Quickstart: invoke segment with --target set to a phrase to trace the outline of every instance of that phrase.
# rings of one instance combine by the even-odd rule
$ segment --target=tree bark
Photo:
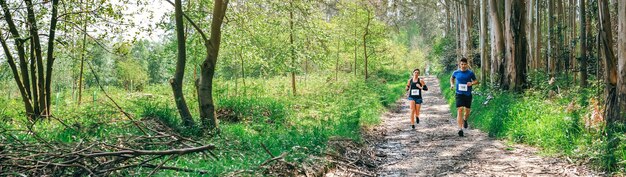
[[[290,28],[290,33],[289,37],[290,43],[290,48],[292,63],[292,65],[291,70],[292,68],[291,76],[291,80],[292,92],[294,96],[297,94],[296,89],[296,82],[295,73],[296,63],[295,58],[296,56],[295,51],[293,31],[294,31],[293,25],[294,21],[293,10],[293,1],[291,1],[289,2],[290,6],[290,22],[289,20]]]
[[[532,42],[528,42],[528,57],[529,61],[528,62],[527,69],[531,70],[535,68],[534,61],[535,63],[536,58],[534,58],[534,52],[536,52],[535,46],[534,48],[535,43],[531,41],[533,40],[535,35],[534,31],[535,32],[533,28],[535,23],[534,16],[534,8],[535,0],[530,0],[526,6],[528,11],[527,20],[528,24],[527,22],[526,30],[528,35],[527,39],[528,39]]]
[[[539,69],[539,66],[541,66],[543,59],[541,54],[542,44],[543,39],[542,36],[542,26],[541,21],[542,23],[542,17],[541,13],[542,9],[540,8],[540,4],[541,0],[535,0],[535,12],[536,16],[535,33],[534,40],[536,49],[533,57],[535,61],[535,68]]]
[[[357,28],[354,28],[354,37],[355,35],[354,40],[354,75],[356,78],[357,74],[357,59],[358,41],[357,32]]]
[[[506,71],[504,77],[505,81],[502,89],[507,89],[517,91],[521,91],[525,80],[526,62],[527,49],[525,28],[526,26],[526,4],[525,6],[526,0],[505,0],[505,30],[506,48],[505,55]]]
[[[466,44],[465,51],[465,56],[467,56],[468,63],[472,66],[473,66],[474,60],[474,53],[472,50],[472,26],[474,25],[472,20],[473,12],[473,4],[474,0],[466,0],[465,3],[465,10],[466,14],[465,19],[465,46]]]
[[[77,105],[80,106],[82,101],[82,95],[83,81],[83,77],[84,63],[86,42],[87,30],[86,31],[87,23],[87,18],[84,19],[83,30],[83,37],[81,53],[81,57],[79,73],[78,96],[78,98]]]
[[[617,45],[618,57],[618,72],[619,74],[617,80],[617,85],[618,99],[619,107],[621,112],[617,118],[617,121],[621,122],[625,122],[626,118],[623,113],[626,112],[626,52],[626,1],[619,1],[617,18],[618,24],[618,33],[617,39],[618,37]]]
[[[362,38],[363,38],[364,59],[365,79],[368,79],[368,61],[367,44],[367,40],[366,42],[367,37],[369,34],[369,27],[371,19],[370,14],[371,13],[369,9],[367,9],[367,22],[365,28],[365,32]],[[368,8],[367,6],[366,8]]]
[[[31,35],[33,45],[37,71],[37,90],[33,90],[38,92],[38,99],[34,100],[34,104],[37,104],[40,110],[35,110],[35,116],[39,117],[43,116],[46,117],[48,113],[48,109],[45,98],[47,93],[45,91],[44,70],[42,53],[41,46],[41,42],[39,36],[36,18],[35,17],[34,8],[31,0],[25,0],[26,7],[27,13],[27,20],[30,26],[29,30]]]
[[[211,131],[217,130],[218,126],[217,118],[215,114],[215,107],[212,92],[212,83],[218,57],[221,40],[221,28],[228,4],[228,0],[215,0],[214,3],[211,27],[210,39],[206,44],[207,51],[207,56],[202,64],[200,77],[198,83],[198,96],[200,115],[204,128]]]
[[[554,76],[555,72],[555,39],[556,41],[555,36],[554,31],[555,33],[554,26],[554,1],[552,0],[548,0],[548,14],[547,12],[548,18],[548,47],[547,51],[548,59],[548,73],[551,77]]]
[[[52,0],[52,12],[50,21],[51,25],[50,25],[48,42],[47,61],[45,80],[45,94],[46,92],[45,104],[48,115],[51,115],[51,108],[50,110],[51,104],[51,94],[52,94],[51,90],[52,76],[53,66],[55,59],[53,53],[54,55],[54,43],[57,23],[58,9],[58,4],[59,0]]]
[[[177,108],[183,122],[183,125],[190,127],[194,124],[192,117],[183,94],[183,84],[184,74],[186,62],[186,57],[185,34],[183,17],[182,4],[181,0],[175,0],[175,12],[176,30],[178,47],[177,48],[178,52],[175,73],[174,78],[170,79],[170,84],[172,88],[175,101]]]
[[[449,6],[449,2],[445,0],[441,1],[444,3],[443,5],[445,9],[446,21],[445,30],[445,36],[448,37],[449,37],[451,32],[452,26],[452,19]]]
[[[481,75],[481,81],[486,81],[489,74],[490,61],[487,57],[487,27],[486,8],[487,4],[486,0],[480,0],[480,46],[481,68],[482,70]]]
[[[491,56],[491,74],[490,74],[492,85],[496,85],[496,87],[500,87],[502,84],[502,76],[504,72],[503,65],[502,67],[504,55],[503,48],[504,50],[504,42],[500,17],[497,7],[499,6],[498,3],[499,1],[501,3],[503,1],[489,0],[490,12],[491,36],[491,43],[492,47]]]
[[[456,21],[456,44],[456,51],[455,51],[457,55],[462,55],[463,51],[462,50],[462,30],[463,32],[462,20],[464,19],[461,15],[461,9],[459,3],[460,2],[457,2],[453,4],[455,4],[457,20]]]
[[[561,73],[564,69],[565,65],[563,54],[564,48],[564,43],[565,37],[563,32],[564,26],[564,21],[563,0],[557,0],[556,3],[557,7],[556,16],[557,25],[556,44],[555,54],[556,54],[555,58],[556,70],[557,73]]]
[[[587,27],[586,20],[586,5],[585,0],[579,0],[579,4],[580,24],[580,40],[581,44],[580,53],[580,60],[579,64],[580,76],[581,81],[580,84],[581,87],[587,87],[588,84],[587,79],[587,44],[587,36],[586,25]]]
[[[608,124],[612,124],[620,119],[620,112],[618,103],[617,88],[617,61],[614,54],[612,46],[613,46],[613,38],[612,33],[610,16],[608,2],[606,1],[598,1],[599,25],[600,25],[599,34],[599,41],[598,41],[602,48],[598,48],[602,53],[604,63],[605,67],[604,72],[604,79],[606,86],[605,91],[605,95],[607,96],[605,104],[605,116]]]

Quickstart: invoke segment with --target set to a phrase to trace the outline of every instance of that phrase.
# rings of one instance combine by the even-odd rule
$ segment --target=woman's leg
[[[409,104],[410,104],[411,111],[410,113],[411,125],[414,125],[415,123],[415,116],[414,118],[415,110],[415,105],[416,105],[414,100],[410,100]]]
[[[416,104],[416,110],[415,117],[419,118],[421,106],[421,104]]]

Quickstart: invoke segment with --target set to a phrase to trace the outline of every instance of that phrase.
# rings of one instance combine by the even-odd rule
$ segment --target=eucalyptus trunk
[[[504,55],[504,39],[501,21],[501,17],[498,11],[498,3],[502,3],[504,1],[489,0],[490,11],[491,37],[491,73],[490,75],[492,84],[497,84],[499,88],[502,84],[502,76],[504,73],[503,63]]]
[[[480,48],[481,68],[482,72],[481,73],[481,81],[486,81],[489,74],[490,61],[487,57],[487,25],[486,8],[487,4],[486,0],[480,0]]]
[[[581,44],[579,62],[580,78],[581,79],[580,86],[584,88],[588,85],[587,78],[588,78],[587,69],[587,33],[586,29],[587,25],[586,18],[586,4],[585,0],[579,0],[580,28],[580,42]]]

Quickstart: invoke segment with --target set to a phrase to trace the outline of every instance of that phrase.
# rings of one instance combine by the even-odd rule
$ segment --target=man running
[[[469,69],[467,58],[463,57],[459,62],[459,70],[454,71],[450,79],[450,89],[456,89],[456,93],[455,100],[456,98],[457,116],[457,121],[459,129],[458,135],[462,137],[464,136],[463,129],[468,127],[467,120],[469,116],[470,112],[471,105],[472,99],[472,86],[478,84],[475,74]]]

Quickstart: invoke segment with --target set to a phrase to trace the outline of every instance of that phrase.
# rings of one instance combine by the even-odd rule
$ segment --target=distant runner
[[[413,72],[413,78],[409,79],[405,90],[409,92],[408,97],[408,98],[411,110],[410,116],[411,120],[411,125],[412,129],[415,129],[415,123],[419,124],[419,117],[421,105],[423,101],[422,100],[422,90],[426,91],[427,90],[425,82],[419,78],[420,70],[416,68]]]
[[[463,128],[468,128],[467,120],[470,114],[470,111],[472,99],[472,86],[479,83],[475,75],[469,68],[467,58],[463,57],[459,62],[459,70],[454,71],[450,79],[450,89],[456,89],[456,94],[457,120],[458,126],[459,128],[458,135],[462,137],[464,136]]]

